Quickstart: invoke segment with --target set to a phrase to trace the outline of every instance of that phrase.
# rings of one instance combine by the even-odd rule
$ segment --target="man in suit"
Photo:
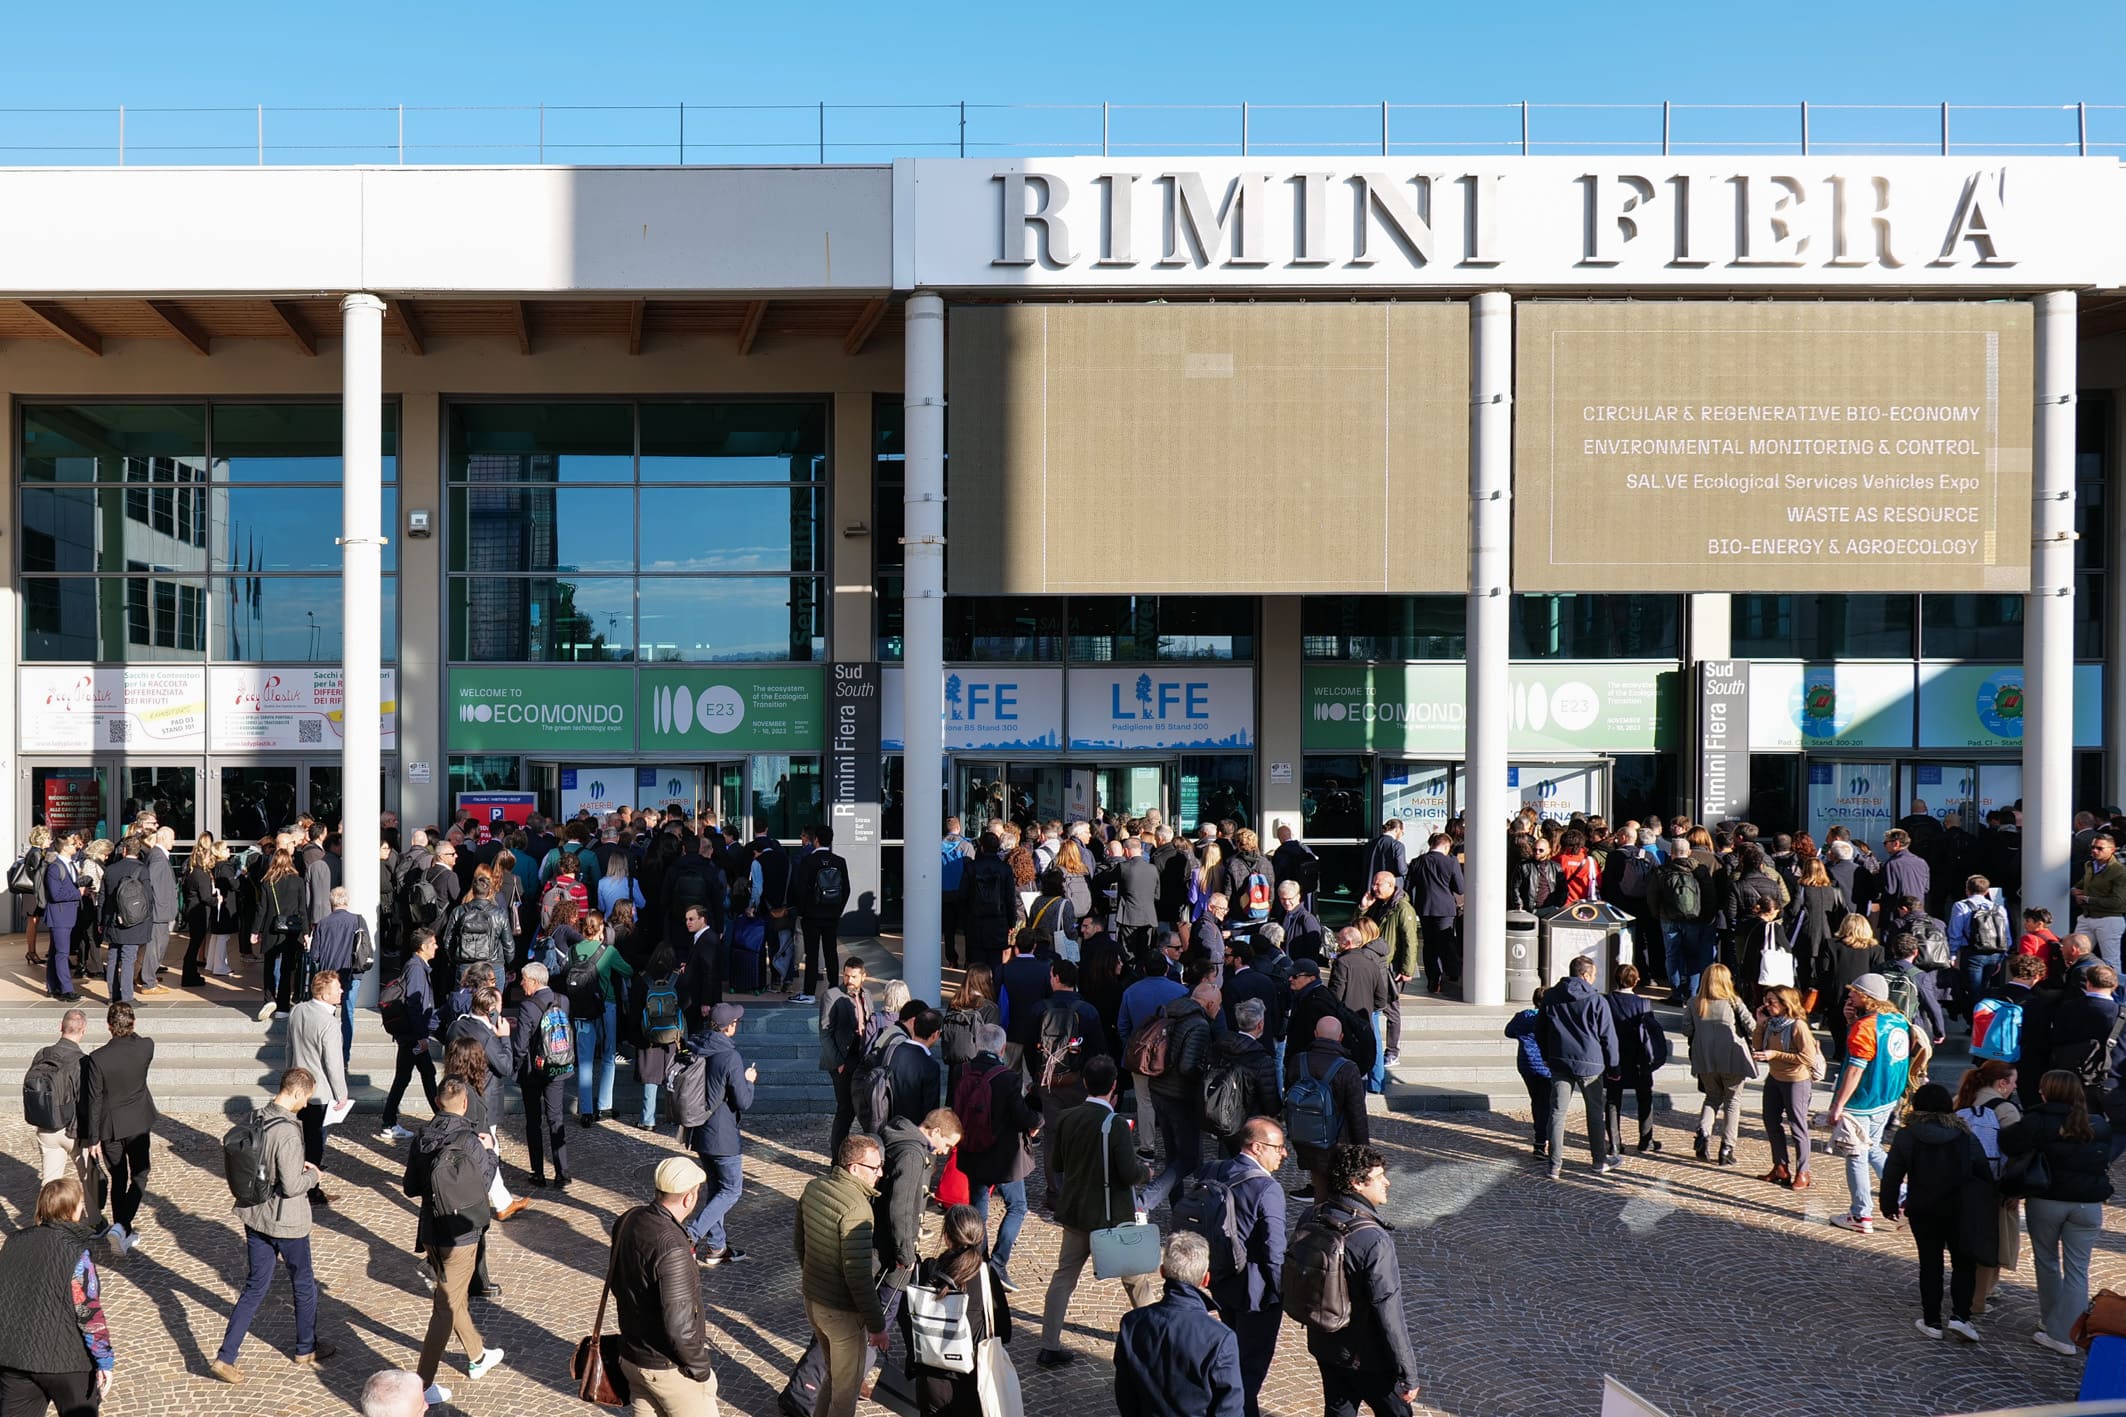
[[[1131,960],[1140,960],[1147,949],[1153,927],[1159,923],[1158,907],[1161,899],[1161,872],[1141,856],[1142,846],[1136,838],[1123,842],[1123,859],[1094,873],[1092,885],[1097,893],[1113,886],[1116,890],[1116,908],[1112,927]]]
[[[106,1020],[110,1040],[86,1059],[87,1084],[82,1138],[97,1141],[102,1151],[112,1223],[105,1234],[116,1254],[125,1255],[138,1246],[133,1224],[142,1203],[150,1159],[150,1133],[158,1115],[147,1079],[156,1050],[152,1040],[137,1034],[135,1012],[131,1004],[120,1000],[108,1006]]]
[[[1077,1356],[1059,1346],[1069,1303],[1091,1253],[1091,1232],[1141,1217],[1135,1190],[1149,1179],[1149,1170],[1138,1156],[1132,1131],[1115,1117],[1117,1071],[1112,1058],[1096,1054],[1087,1060],[1081,1077],[1089,1100],[1065,1114],[1057,1124],[1052,1149],[1061,1184],[1053,1206],[1054,1218],[1063,1231],[1058,1262],[1047,1291],[1038,1364],[1044,1368],[1060,1367]],[[1157,1276],[1145,1275],[1122,1280],[1133,1309],[1158,1300]]]
[[[569,1013],[569,1001],[549,988],[548,970],[542,963],[527,963],[519,973],[525,995],[519,1005],[511,1039],[525,1114],[530,1166],[534,1187],[547,1188],[545,1159],[549,1149],[552,1156],[554,1189],[565,1189],[570,1182],[565,1113],[567,1086],[574,1076],[574,1068],[550,1072],[541,1061],[541,1023],[549,1010],[559,1009],[565,1021]],[[574,1037],[572,1021],[562,1025]]]
[[[1360,884],[1360,892],[1362,896],[1381,871],[1389,872],[1399,881],[1407,874],[1408,864],[1403,836],[1404,828],[1400,818],[1390,818],[1384,822],[1382,829],[1369,845],[1365,873]]]
[[[1270,1117],[1257,1115],[1243,1124],[1238,1155],[1215,1166],[1212,1175],[1231,1189],[1236,1230],[1245,1238],[1246,1264],[1210,1287],[1214,1305],[1238,1338],[1245,1417],[1260,1417],[1259,1393],[1271,1365],[1282,1320],[1280,1283],[1286,1243],[1286,1196],[1275,1177],[1289,1150],[1282,1126]]]
[[[1408,892],[1418,915],[1423,943],[1423,965],[1429,993],[1438,994],[1446,983],[1459,983],[1462,968],[1461,947],[1457,929],[1460,902],[1466,891],[1462,866],[1451,854],[1452,839],[1444,833],[1434,833],[1429,839],[1428,848],[1409,869]]]
[[[117,854],[107,867],[100,892],[102,923],[108,947],[105,971],[110,998],[130,1004],[135,1000],[135,977],[142,952],[154,938],[152,886],[146,865],[140,858],[147,845],[142,837],[129,835],[120,841]],[[135,881],[148,898],[148,908],[136,923],[119,925],[119,887],[127,880]]]
[[[690,940],[682,952],[685,962],[685,977],[691,997],[689,1010],[696,1029],[703,1028],[714,1006],[722,1001],[723,985],[723,945],[710,922],[710,912],[707,905],[688,905],[683,916],[683,924]]]
[[[151,994],[169,992],[158,983],[168,949],[172,929],[180,908],[179,892],[169,853],[175,842],[174,830],[159,826],[145,839],[142,861],[147,873],[153,904],[151,940],[140,958],[139,979],[141,992]]]
[[[1188,906],[1188,882],[1196,866],[1196,858],[1185,842],[1176,841],[1172,828],[1163,825],[1156,829],[1154,847],[1149,858],[1158,879],[1157,912],[1159,922],[1179,927],[1184,921]]]
[[[1008,1060],[1017,1066],[1036,1043],[1043,1006],[1051,991],[1050,963],[1053,958],[1052,939],[1046,931],[1023,930],[1012,946],[1007,946],[1007,957],[995,976],[999,1000],[1007,1016]],[[1028,1064],[1030,1073],[1037,1065]]]
[[[934,1008],[924,1008],[910,1018],[907,1024],[907,1040],[889,1050],[886,1060],[892,1099],[892,1116],[919,1122],[940,1104],[943,1070],[936,1053],[943,1024],[942,1014]]]

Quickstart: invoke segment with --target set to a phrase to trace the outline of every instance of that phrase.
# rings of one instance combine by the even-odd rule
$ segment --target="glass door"
[[[343,807],[342,770],[337,764],[310,763],[306,767],[307,813],[336,827],[342,820]]]
[[[1823,843],[1831,826],[1847,826],[1855,840],[1880,847],[1883,832],[1893,826],[1900,814],[1895,805],[1896,768],[1893,763],[1861,760],[1810,760],[1807,769],[1807,829],[1817,842]]]
[[[1894,805],[1893,816],[1924,813],[1944,822],[1953,814],[1963,829],[1975,832],[1980,825],[1980,772],[1974,761],[1906,761],[1901,767],[1899,796]],[[2017,768],[2015,785],[2019,792],[2020,772]]]
[[[141,812],[153,812],[161,826],[171,828],[176,840],[175,856],[188,852],[198,833],[197,810],[198,770],[190,766],[128,766],[123,770],[121,811],[113,830],[125,831]]]
[[[1433,834],[1444,829],[1447,821],[1453,816],[1453,765],[1383,758],[1379,764],[1382,808],[1381,820],[1400,819],[1404,824],[1405,847],[1413,856]]]
[[[1577,813],[1591,815],[1605,810],[1608,796],[1607,763],[1573,763],[1537,762],[1513,764],[1509,769],[1509,789],[1523,806],[1534,807],[1543,818],[1565,821]]]
[[[1006,815],[1007,791],[1002,762],[955,760],[952,801],[956,803],[964,834],[971,838],[986,829],[990,822]]]
[[[110,770],[104,767],[39,765],[30,768],[29,822],[48,827],[56,838],[69,833],[80,833],[85,841],[110,836],[109,801]]]
[[[216,772],[218,795],[218,821],[222,840],[254,844],[263,837],[295,823],[299,815],[297,764],[245,764],[219,766]]]

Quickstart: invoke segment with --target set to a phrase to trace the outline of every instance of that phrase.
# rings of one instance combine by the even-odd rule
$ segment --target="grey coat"
[[[1750,1055],[1753,1026],[1748,1011],[1736,1001],[1720,1000],[1708,1017],[1699,1018],[1695,1001],[1685,1007],[1683,1018],[1684,1031],[1688,1039],[1691,1069],[1694,1077],[1750,1078],[1757,1070]]]
[[[259,1206],[236,1208],[245,1227],[271,1238],[289,1239],[309,1236],[313,1225],[308,1193],[317,1183],[318,1173],[305,1168],[301,1128],[293,1113],[270,1102],[261,1111],[268,1120],[264,1143],[272,1195]]]
[[[285,1067],[307,1069],[317,1081],[316,1100],[322,1103],[341,1100],[349,1096],[344,1069],[343,1039],[338,1007],[317,999],[308,999],[296,1005],[291,1013],[287,1028]]]
[[[177,882],[168,854],[158,846],[148,850],[142,858],[146,866],[152,904],[151,921],[160,925],[172,924],[179,916],[180,900]]]

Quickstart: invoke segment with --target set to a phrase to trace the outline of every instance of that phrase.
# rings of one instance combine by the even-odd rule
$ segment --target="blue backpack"
[[[1974,1058],[2016,1062],[2020,1061],[2020,1032],[2025,1010],[2021,1004],[1993,996],[1977,1001],[1972,1010],[1972,1035],[1971,1053]]]
[[[1322,1078],[1315,1078],[1302,1064],[1298,1078],[1287,1091],[1285,1099],[1285,1124],[1289,1139],[1296,1145],[1325,1150],[1337,1144],[1341,1130],[1341,1119],[1331,1082],[1342,1068],[1350,1065],[1348,1059],[1336,1058]]]

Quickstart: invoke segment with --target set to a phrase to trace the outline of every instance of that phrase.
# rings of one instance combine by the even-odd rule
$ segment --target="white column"
[[[372,940],[378,931],[380,805],[381,527],[382,300],[359,292],[343,299],[343,621],[344,625],[342,774],[343,778],[343,877],[351,908],[368,922]],[[373,971],[367,998],[377,998]]]
[[[2025,620],[2025,684],[2032,713],[2026,718],[2023,763],[2023,904],[2050,909],[2056,919],[2066,919],[2072,827],[2075,426],[2077,307],[2073,292],[2049,292],[2036,297],[2035,405],[2031,577]]]
[[[1512,300],[1503,292],[1483,292],[1474,298],[1471,311],[1470,532],[1470,589],[1467,609],[1465,819],[1466,867],[1464,997],[1470,1003],[1493,1006],[1505,1001],[1506,828],[1510,812],[1507,731],[1511,517],[1512,363]]]
[[[2114,573],[2104,577],[2104,592],[2107,596],[2103,691],[2105,767],[2103,801],[2072,804],[2078,809],[2126,802],[2126,694],[2121,694],[2119,673],[2126,669],[2126,575]],[[2126,468],[2115,454],[2106,472],[2105,496],[2108,504],[2104,533],[2110,546],[2126,545],[2126,488]],[[2126,399],[2113,403],[2109,446],[2115,450],[2126,446]]]
[[[913,997],[937,1003],[941,996],[941,915],[939,842],[942,836],[943,710],[943,600],[945,592],[945,308],[940,296],[925,292],[911,295],[905,308],[905,376],[904,671],[902,675],[906,743],[904,758],[903,974]]]

